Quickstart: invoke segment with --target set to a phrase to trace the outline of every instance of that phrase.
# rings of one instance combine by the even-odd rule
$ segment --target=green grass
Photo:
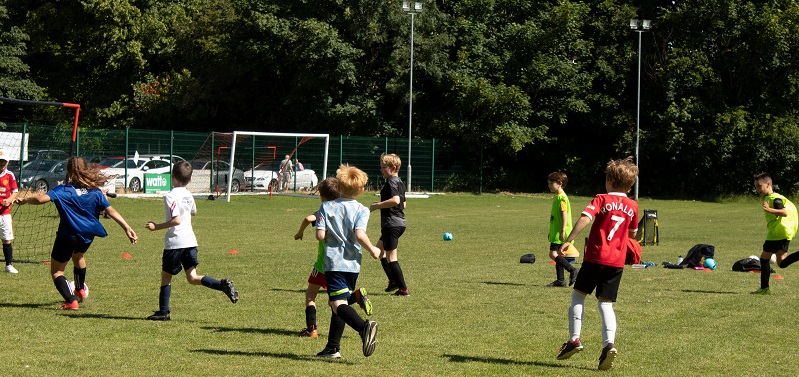
[[[233,306],[222,293],[187,284],[181,275],[173,281],[172,322],[151,322],[143,319],[157,309],[163,231],[150,232],[143,228],[146,221],[163,219],[162,200],[115,198],[112,203],[140,235],[139,245],[130,246],[114,221],[103,220],[111,236],[97,241],[87,254],[90,296],[77,312],[56,311],[61,301],[49,277],[49,266],[38,264],[17,264],[19,275],[0,274],[0,311],[3,325],[3,375],[185,375],[208,376],[278,375],[449,376],[582,376],[595,370],[601,346],[600,322],[594,297],[587,298],[582,338],[586,350],[567,361],[554,360],[559,347],[569,336],[566,314],[570,299],[570,289],[545,287],[556,275],[546,256],[550,195],[482,195],[450,194],[408,201],[408,229],[400,241],[399,256],[412,297],[394,297],[382,292],[387,282],[379,263],[365,256],[359,283],[370,291],[379,328],[377,349],[372,357],[362,357],[358,334],[347,328],[342,343],[343,359],[331,361],[313,358],[325,345],[330,315],[324,294],[319,295],[319,340],[294,337],[304,326],[304,287],[317,251],[310,229],[302,242],[292,238],[303,217],[318,208],[319,199],[288,197],[235,197],[232,202],[197,200],[199,215],[192,221],[200,246],[200,273],[233,279],[240,292],[240,302]],[[760,283],[758,274],[731,272],[732,262],[760,252],[766,231],[760,204],[754,198],[726,203],[642,200],[639,208],[659,210],[661,246],[644,246],[643,260],[658,263],[658,267],[641,270],[626,269],[615,308],[618,322],[617,344],[620,354],[612,374],[622,376],[753,375],[795,375],[799,361],[789,355],[799,326],[795,320],[799,300],[799,267],[778,271],[786,280],[772,282],[772,296],[751,296]],[[674,261],[696,243],[715,244],[719,268],[711,273],[689,270],[670,270],[659,267],[662,261]],[[379,214],[374,212],[367,231],[374,243],[379,236]],[[573,213],[577,216],[590,198],[572,197]],[[534,264],[519,264],[520,255],[533,252],[539,260]],[[360,199],[367,204],[376,198],[369,192]],[[453,241],[441,240],[447,230],[455,235]],[[132,253],[132,259],[120,258],[121,253]]]

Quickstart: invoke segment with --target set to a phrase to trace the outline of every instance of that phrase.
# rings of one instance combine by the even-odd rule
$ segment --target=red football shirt
[[[629,198],[623,193],[613,192],[615,193],[601,194],[597,195],[581,213],[593,220],[584,257],[585,261],[608,266],[623,268],[625,264],[627,239],[629,230],[637,230],[638,218],[638,206],[636,202]]]
[[[5,172],[0,174],[0,201],[9,198],[12,193],[18,191],[17,182],[14,175],[11,171],[5,170]],[[6,215],[11,213],[11,206],[3,206],[0,203],[0,215]]]

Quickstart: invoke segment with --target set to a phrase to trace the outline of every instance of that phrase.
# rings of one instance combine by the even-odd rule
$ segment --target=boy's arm
[[[105,209],[106,213],[120,225],[125,232],[129,239],[132,244],[136,244],[137,240],[137,236],[134,230],[128,225],[124,219],[113,207],[110,206]]]
[[[559,237],[561,241],[565,241],[566,237],[567,237],[566,232],[566,227],[568,219],[568,215],[567,211],[561,211],[561,215],[562,219],[561,223],[562,225]]]
[[[356,229],[355,232],[356,238],[359,243],[362,247],[367,249],[374,259],[378,259],[381,253],[379,248],[373,246],[366,233],[363,229]]]
[[[316,232],[316,239],[319,241],[324,241],[326,236],[326,230],[322,229],[317,229]]]
[[[632,230],[631,228],[628,232],[628,238],[631,238],[635,239],[637,232],[637,230]]]
[[[558,251],[558,255],[565,256],[565,252],[568,248],[568,247],[579,234],[591,221],[589,217],[585,215],[581,215],[581,216],[574,225],[573,229],[568,236],[565,241],[560,247]]]
[[[171,218],[170,220],[163,223],[157,224],[152,221],[147,222],[146,227],[148,230],[152,231],[156,230],[165,229],[179,225],[182,222],[179,215]]]
[[[401,202],[400,196],[396,195],[384,201],[372,203],[369,207],[370,212],[379,209],[390,208],[399,205]]]
[[[763,203],[763,207],[765,211],[770,213],[776,216],[785,217],[789,216],[788,215],[787,209],[783,208],[771,208],[768,201],[764,201]]]
[[[307,227],[307,226],[316,221],[316,216],[312,214],[304,218],[297,233],[295,234],[294,239],[297,240],[302,240],[304,231]]]
[[[22,205],[27,204],[39,205],[47,203],[51,201],[51,199],[48,195],[44,194],[38,196],[22,198],[22,199],[17,198],[14,203]]]

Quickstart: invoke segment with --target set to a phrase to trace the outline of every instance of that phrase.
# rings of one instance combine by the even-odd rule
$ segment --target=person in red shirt
[[[608,370],[612,368],[618,353],[615,347],[616,318],[612,305],[616,300],[626,258],[627,238],[634,238],[637,232],[638,216],[638,204],[626,195],[635,183],[638,175],[638,169],[631,157],[619,160],[611,160],[606,167],[606,188],[609,193],[596,195],[584,210],[559,251],[562,256],[571,243],[588,224],[593,220],[584,255],[584,261],[575,282],[571,297],[571,303],[568,311],[570,338],[561,348],[557,360],[565,360],[584,349],[580,337],[585,299],[595,288],[602,325],[603,348],[599,360],[598,370]]]
[[[14,238],[13,234],[11,208],[18,194],[18,186],[15,176],[12,171],[7,170],[8,160],[8,156],[5,150],[0,149],[0,239],[2,239],[2,248],[6,266],[5,267],[5,272],[14,274],[19,273],[12,264],[13,260],[13,247],[12,242]]]

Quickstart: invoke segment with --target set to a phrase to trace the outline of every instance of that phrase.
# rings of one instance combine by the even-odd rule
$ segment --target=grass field
[[[582,338],[586,350],[565,361],[554,360],[559,347],[568,337],[567,313],[570,289],[545,287],[556,275],[546,256],[550,195],[487,195],[449,194],[408,201],[408,230],[400,241],[399,256],[412,296],[404,298],[382,293],[387,281],[378,261],[365,256],[358,284],[368,288],[376,309],[371,318],[379,323],[378,344],[373,357],[362,357],[359,335],[347,327],[342,344],[342,360],[322,360],[314,357],[325,345],[330,315],[324,294],[319,295],[319,340],[294,336],[304,325],[304,287],[317,251],[310,229],[302,242],[292,238],[303,217],[318,208],[318,198],[236,196],[232,202],[197,200],[199,214],[193,222],[200,246],[200,273],[233,279],[240,292],[240,303],[232,305],[222,293],[187,284],[182,277],[173,281],[171,322],[151,322],[143,319],[157,309],[163,231],[149,232],[143,227],[148,220],[163,221],[162,200],[114,198],[112,204],[139,233],[139,244],[131,247],[113,220],[103,220],[111,236],[97,240],[87,255],[90,296],[75,313],[58,311],[61,300],[49,277],[49,265],[18,263],[19,275],[1,274],[0,313],[4,362],[0,375],[180,376],[306,376],[310,375],[409,376],[581,376],[595,372],[601,347],[600,322],[594,297],[587,298]],[[793,376],[799,368],[799,359],[792,357],[799,298],[799,266],[778,271],[786,279],[772,282],[772,296],[749,295],[759,284],[758,274],[731,272],[731,263],[761,250],[766,224],[756,197],[723,203],[641,200],[640,209],[658,209],[661,245],[644,247],[643,260],[658,263],[658,267],[625,271],[615,309],[618,322],[616,368],[608,373],[620,376],[755,376],[762,375]],[[712,272],[661,269],[661,261],[674,261],[696,243],[714,244],[719,268]],[[368,232],[374,243],[379,235],[379,213],[373,213]],[[578,215],[590,198],[571,197],[573,214]],[[533,252],[538,258],[536,264],[519,264],[520,255]],[[373,192],[359,198],[367,204],[375,200]],[[442,241],[443,232],[453,232],[453,241]],[[134,258],[122,259],[121,253],[131,253]]]

